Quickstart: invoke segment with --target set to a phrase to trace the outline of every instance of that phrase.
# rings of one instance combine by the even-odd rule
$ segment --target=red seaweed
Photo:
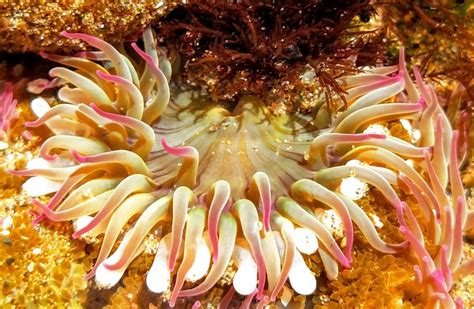
[[[275,97],[280,96],[280,92],[289,90],[285,85],[292,85],[297,89],[301,74],[310,67],[314,70],[319,86],[324,90],[327,101],[331,102],[333,95],[343,96],[344,91],[334,79],[341,74],[355,71],[355,58],[359,53],[363,54],[366,62],[370,57],[374,63],[376,53],[372,47],[379,44],[373,44],[366,39],[371,36],[371,32],[359,31],[358,26],[362,22],[370,20],[373,11],[369,1],[301,1],[291,0],[285,1],[251,0],[191,0],[174,9],[155,25],[160,40],[168,45],[168,49],[177,51],[183,57],[184,69],[183,75],[190,83],[206,87],[214,100],[236,101],[242,94],[255,94],[264,97],[271,90]],[[367,58],[367,51],[373,55]]]

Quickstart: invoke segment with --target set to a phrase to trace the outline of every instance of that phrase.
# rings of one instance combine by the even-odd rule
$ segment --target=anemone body
[[[248,305],[254,297],[263,305],[278,298],[283,285],[288,284],[299,294],[308,295],[316,292],[316,280],[302,256],[320,253],[328,279],[335,280],[341,267],[350,267],[355,224],[375,250],[390,254],[411,248],[420,261],[416,269],[415,294],[424,302],[452,308],[455,304],[448,292],[452,284],[452,272],[473,267],[460,265],[462,234],[469,216],[458,168],[458,133],[450,127],[432,89],[417,76],[416,85],[408,76],[402,49],[399,66],[371,68],[358,75],[341,78],[339,82],[347,89],[348,106],[337,115],[327,129],[318,130],[311,116],[298,114],[279,116],[272,115],[257,97],[245,96],[232,110],[206,101],[204,97],[195,92],[171,91],[168,83],[171,77],[170,62],[160,50],[156,50],[152,32],[148,28],[144,35],[145,52],[132,46],[143,63],[139,66],[127,55],[103,41],[81,34],[63,34],[70,38],[80,39],[99,49],[103,65],[84,57],[43,56],[75,69],[56,68],[50,74],[69,83],[58,91],[61,100],[68,102],[51,108],[43,102],[36,102],[31,107],[39,118],[26,126],[48,126],[54,134],[41,146],[40,157],[31,162],[27,170],[10,172],[22,176],[32,176],[23,187],[33,195],[53,194],[48,204],[34,203],[38,206],[37,223],[44,219],[77,222],[74,237],[93,237],[104,234],[98,259],[88,277],[109,288],[118,282],[131,262],[145,250],[147,235],[152,234],[160,238],[153,265],[147,276],[147,285],[155,294],[170,291],[170,306],[185,297],[196,297],[207,292],[230,271],[228,265],[232,260],[234,267],[229,295],[236,292],[247,297],[243,303]],[[397,244],[387,243],[378,233],[373,223],[357,202],[369,185],[379,191],[394,209],[405,241]],[[373,130],[398,121],[408,125],[413,136],[417,131],[422,138],[408,141]],[[398,192],[403,181],[406,195],[413,194],[422,209],[423,221],[419,223]],[[424,237],[442,248],[437,256],[430,256],[424,248]],[[360,185],[362,191],[356,194],[346,191],[345,180]],[[323,220],[324,214],[331,214],[337,223],[331,226]],[[429,232],[424,236],[419,225],[427,226]],[[120,237],[122,242],[114,251],[114,244]]]

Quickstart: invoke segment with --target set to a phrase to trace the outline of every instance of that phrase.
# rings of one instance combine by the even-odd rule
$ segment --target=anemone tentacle
[[[15,118],[17,118],[18,113],[16,111],[17,100],[13,99],[13,84],[9,83],[4,83],[3,90],[0,94],[0,142],[8,142],[9,137],[12,123]]]

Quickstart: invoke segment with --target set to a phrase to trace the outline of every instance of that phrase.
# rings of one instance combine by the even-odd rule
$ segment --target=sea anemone
[[[11,124],[18,114],[16,110],[17,100],[13,100],[13,84],[9,83],[5,83],[3,86],[3,90],[0,94],[0,149],[3,149],[7,147],[9,142],[11,130]]]
[[[57,92],[61,103],[51,108],[42,98],[32,101],[32,110],[39,118],[26,127],[47,126],[54,134],[42,144],[39,158],[32,159],[25,170],[9,171],[14,175],[30,177],[22,187],[32,196],[53,195],[46,205],[34,199],[37,210],[35,224],[45,219],[56,221],[75,221],[74,238],[95,239],[103,233],[101,248],[95,264],[88,276],[104,287],[114,286],[134,259],[145,251],[156,253],[145,282],[152,293],[163,293],[172,307],[181,298],[197,297],[209,291],[223,277],[230,276],[225,286],[231,286],[222,301],[226,304],[235,292],[246,297],[243,304],[248,306],[255,296],[262,306],[279,298],[283,287],[288,282],[297,294],[310,295],[317,289],[316,279],[303,256],[319,254],[328,280],[336,280],[340,269],[351,267],[355,225],[374,249],[389,255],[411,249],[421,262],[415,271],[412,293],[425,303],[453,307],[454,303],[449,294],[453,279],[472,271],[472,262],[460,265],[462,234],[470,221],[458,167],[458,158],[464,156],[458,145],[458,132],[452,130],[432,87],[425,84],[415,69],[416,83],[412,81],[406,67],[402,48],[398,66],[367,68],[360,74],[340,78],[338,82],[347,92],[347,107],[336,114],[328,129],[319,130],[312,116],[301,114],[273,115],[257,96],[245,96],[231,109],[210,101],[198,93],[169,86],[172,66],[163,50],[157,49],[152,30],[146,29],[143,38],[145,53],[135,44],[131,45],[142,62],[105,42],[83,34],[63,33],[67,38],[83,40],[99,50],[71,57],[43,54],[47,58],[77,69],[53,68],[49,75],[69,82]],[[405,240],[399,243],[388,243],[378,232],[369,216],[356,202],[369,191],[379,191],[392,207]],[[402,123],[410,138],[406,140],[387,134],[385,126],[395,122]],[[412,193],[423,215],[419,219],[402,199]],[[432,257],[424,248],[424,242],[434,243],[440,250]],[[146,241],[150,234],[158,237],[159,245],[152,246]]]

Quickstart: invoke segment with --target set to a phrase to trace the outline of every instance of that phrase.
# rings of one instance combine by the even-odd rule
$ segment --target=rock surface
[[[165,13],[177,0],[153,0],[119,1],[110,0],[102,1],[87,0],[81,1],[62,1],[55,3],[45,0],[40,0],[34,5],[13,1],[0,4],[0,52],[17,53],[44,51],[54,53],[69,53],[84,49],[85,45],[78,41],[66,39],[60,35],[60,31],[81,32],[93,35],[115,44],[136,37],[151,21]]]

